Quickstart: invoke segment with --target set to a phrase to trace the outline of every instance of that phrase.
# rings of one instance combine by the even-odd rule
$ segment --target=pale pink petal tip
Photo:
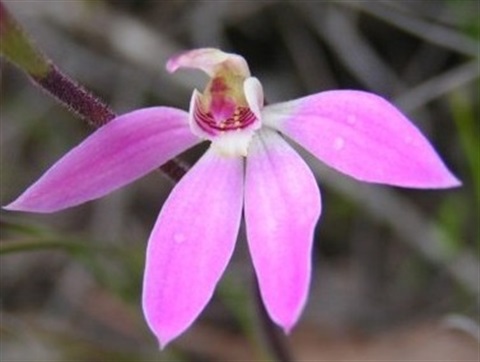
[[[296,323],[296,322],[286,325],[284,325],[282,326],[283,332],[287,335],[289,335],[290,334],[292,329]]]
[[[34,211],[26,205],[25,204],[21,199],[23,198],[19,197],[11,203],[2,207],[2,209],[12,211]]]
[[[439,187],[450,188],[462,186],[462,182],[457,178],[449,171],[447,169],[448,175],[443,182],[442,186]]]
[[[151,329],[156,338],[158,343],[159,350],[164,350],[167,346],[184,332],[184,330],[178,331],[175,327],[171,328],[168,328],[171,326],[165,326],[165,328],[161,330],[155,330]],[[185,331],[186,330],[191,326],[189,325],[185,327]]]
[[[181,55],[177,55],[179,56],[172,57],[167,61],[166,66],[166,70],[170,73],[174,73],[180,66],[179,62],[178,60]]]
[[[166,67],[167,71],[174,72],[180,68],[187,68],[200,69],[211,75],[213,75],[209,73],[213,72],[214,66],[226,60],[226,53],[214,48],[201,48],[183,52],[170,58],[167,62]]]
[[[159,344],[159,348],[160,350],[164,350],[167,346],[176,336],[172,336],[166,337],[168,336],[160,337],[162,336],[157,336],[158,344]]]
[[[247,77],[251,75],[247,64],[244,58],[236,54],[227,53],[215,48],[201,48],[184,52],[171,58],[167,61],[166,68],[168,72],[172,73],[181,68],[189,68],[202,70],[211,77],[213,77],[220,66],[223,64],[231,71],[238,74]]]

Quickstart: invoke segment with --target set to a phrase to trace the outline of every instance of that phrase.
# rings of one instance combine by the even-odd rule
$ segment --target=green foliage
[[[39,50],[35,48],[33,44],[17,23],[10,15],[3,5],[4,4],[0,4],[0,54],[19,67],[31,76],[34,77],[41,77],[46,76],[49,68],[49,63]]]
[[[480,41],[480,22],[478,18],[480,7],[478,0],[445,0],[452,13],[455,14],[455,19],[459,20],[461,28],[463,32]]]
[[[463,92],[458,91],[450,95],[450,102],[453,118],[457,126],[458,133],[466,160],[467,160],[470,173],[472,178],[477,208],[480,204],[480,124],[478,121],[478,114],[476,117],[473,100],[470,95]]]

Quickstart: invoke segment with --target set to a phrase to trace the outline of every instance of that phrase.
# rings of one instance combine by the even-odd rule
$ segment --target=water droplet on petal
[[[179,244],[184,242],[185,240],[186,242],[186,236],[184,234],[180,233],[175,233],[173,237],[174,241]]]
[[[277,222],[274,219],[270,218],[265,221],[265,229],[269,231],[271,233],[273,233],[277,230],[278,226]]]
[[[357,121],[357,119],[355,115],[348,115],[347,119],[347,123],[351,125],[354,125]]]
[[[345,143],[344,139],[340,137],[336,137],[333,144],[333,148],[336,150],[340,150],[344,147]]]

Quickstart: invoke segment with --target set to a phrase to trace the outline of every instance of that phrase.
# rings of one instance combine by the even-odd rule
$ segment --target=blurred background
[[[448,166],[464,182],[462,188],[434,191],[400,189],[357,183],[329,169],[300,150],[313,169],[322,191],[324,210],[316,231],[313,278],[308,303],[301,319],[287,342],[296,361],[412,361],[416,360],[479,361],[479,261],[480,179],[479,60],[480,2],[473,0],[392,1],[167,1],[127,0],[26,1],[3,1],[39,46],[62,70],[104,99],[118,114],[153,104],[187,108],[193,87],[203,89],[205,77],[192,71],[168,75],[163,66],[170,55],[189,48],[212,46],[243,55],[263,85],[269,104],[331,89],[362,89],[382,95],[402,109],[431,141]],[[253,296],[252,269],[244,237],[240,236],[235,255],[210,304],[192,328],[161,352],[143,320],[140,298],[146,241],[158,213],[173,184],[158,171],[102,199],[56,214],[40,215],[1,211],[0,300],[0,361],[271,361],[259,327]],[[3,206],[15,198],[58,158],[93,130],[32,85],[21,71],[1,59],[0,200]],[[181,156],[187,163],[194,163],[207,145],[201,145]]]

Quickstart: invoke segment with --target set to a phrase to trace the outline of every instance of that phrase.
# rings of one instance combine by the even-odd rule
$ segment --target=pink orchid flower
[[[6,209],[48,213],[71,207],[102,196],[156,169],[170,159],[204,140],[212,142],[210,148],[175,187],[163,207],[148,242],[143,288],[143,307],[147,322],[163,347],[187,329],[195,320],[212,297],[214,290],[232,255],[244,210],[248,244],[264,304],[272,320],[288,332],[297,321],[306,302],[311,272],[311,255],[314,229],[321,212],[321,198],[315,178],[305,163],[285,139],[292,139],[330,167],[361,181],[416,188],[445,188],[457,186],[461,183],[451,174],[427,140],[403,114],[383,98],[367,92],[348,90],[326,91],[288,102],[264,106],[262,86],[250,73],[247,63],[241,56],[207,48],[186,52],[169,60],[167,68],[171,73],[180,68],[193,68],[203,70],[211,78],[203,93],[194,90],[189,112],[167,107],[156,107],[141,109],[119,116],[95,132],[63,157]]]

